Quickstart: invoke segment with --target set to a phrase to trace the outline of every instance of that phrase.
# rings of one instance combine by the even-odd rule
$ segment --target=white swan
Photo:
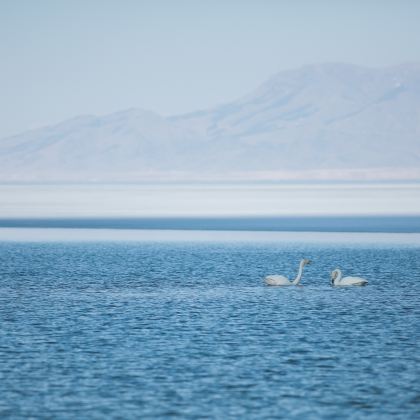
[[[368,282],[367,280],[359,277],[342,277],[342,273],[340,269],[336,268],[331,274],[331,284],[334,286],[363,286],[367,284]]]
[[[297,276],[293,281],[289,281],[285,276],[279,275],[270,275],[266,277],[265,278],[265,283],[270,286],[285,286],[298,285],[302,277],[303,270],[304,266],[311,263],[312,262],[308,259],[302,259],[300,262],[299,266],[299,270]]]

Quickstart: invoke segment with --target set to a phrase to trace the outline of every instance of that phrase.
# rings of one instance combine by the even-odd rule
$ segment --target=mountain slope
[[[73,119],[60,124],[0,140],[0,180],[77,181],[123,181],[174,179],[246,179],[321,178],[420,178],[420,65],[414,64],[382,69],[373,69],[341,64],[322,64],[279,73],[251,93],[226,105],[190,114],[164,118],[152,112],[137,110],[128,110],[102,117],[86,116]]]

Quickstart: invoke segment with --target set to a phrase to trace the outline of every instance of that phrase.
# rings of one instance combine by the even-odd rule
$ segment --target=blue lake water
[[[318,242],[261,240],[257,241],[187,241],[150,240],[146,241],[50,242],[0,241],[0,417],[5,418],[233,418],[310,418],[401,419],[418,418],[420,403],[420,311],[420,243],[399,241],[325,241]],[[306,268],[301,287],[279,288],[265,287],[262,280],[265,275],[277,273],[294,277],[301,257],[311,258],[314,263]],[[328,273],[338,265],[347,275],[361,275],[369,280],[368,286],[361,288],[331,288]]]

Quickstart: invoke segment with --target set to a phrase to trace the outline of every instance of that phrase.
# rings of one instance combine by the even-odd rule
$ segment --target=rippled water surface
[[[177,416],[184,418],[393,418],[410,419],[419,415],[419,358],[420,246],[351,244],[235,243],[142,242],[46,243],[2,242],[0,248],[0,416],[8,418],[153,418]],[[293,277],[299,259],[304,256],[314,260],[304,273],[303,287],[273,288],[264,286],[262,279],[266,274],[281,273]],[[370,281],[366,288],[330,288],[328,273],[339,265],[347,275],[362,275]]]

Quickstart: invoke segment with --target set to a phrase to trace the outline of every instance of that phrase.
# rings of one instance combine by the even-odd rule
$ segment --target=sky
[[[232,100],[245,94],[279,71],[321,62],[342,62],[375,67],[420,61],[420,0],[288,0],[213,0],[209,1],[177,0],[71,0],[0,0],[0,138],[84,114],[105,114],[134,107],[153,110],[163,115],[173,115],[210,107]]]

